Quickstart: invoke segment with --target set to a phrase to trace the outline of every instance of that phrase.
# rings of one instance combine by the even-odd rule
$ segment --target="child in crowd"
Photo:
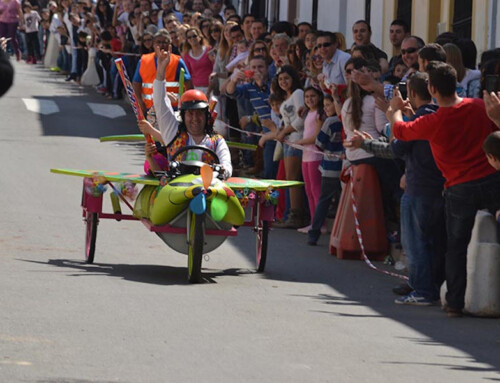
[[[408,70],[408,68],[402,60],[398,60],[395,65],[393,72],[393,74],[394,76],[400,78],[398,79],[402,79]]]
[[[384,84],[394,85],[398,84],[408,71],[408,67],[405,64],[402,59],[398,57],[394,61],[394,66],[393,71],[389,73],[385,76],[384,80]]]
[[[316,153],[316,149],[315,144],[317,136],[323,125],[323,93],[318,89],[313,87],[305,88],[304,95],[304,102],[307,109],[304,121],[304,128],[303,137],[295,141],[294,144],[306,146],[302,153],[302,174],[305,186],[306,195],[308,200],[311,220],[313,219],[317,204],[319,200],[321,192],[321,174],[319,168],[322,157],[321,153]],[[301,233],[308,233],[312,226],[310,225],[297,229]]]
[[[277,153],[277,158],[275,158],[275,154],[277,143],[274,139],[280,127],[281,121],[280,109],[281,105],[284,100],[279,94],[273,93],[269,95],[269,103],[271,107],[271,119],[260,120],[263,128],[263,135],[259,140],[258,145],[264,149],[264,178],[271,179],[275,179],[277,175],[279,163],[279,153]],[[279,147],[282,149],[281,143],[279,143]]]
[[[236,68],[240,69],[244,69],[246,67],[247,63],[247,59],[249,55],[249,45],[247,41],[245,40],[241,40],[241,41],[237,43],[237,54],[235,58],[230,62],[226,65],[226,70],[230,72],[231,72]]]
[[[24,18],[24,30],[26,38],[27,50],[27,57],[26,62],[29,63],[36,64],[37,60],[40,61],[40,46],[38,37],[39,23],[41,20],[41,18],[37,11],[33,10],[32,6],[29,2],[25,2],[23,6]]]
[[[495,170],[500,171],[500,131],[495,131],[487,136],[487,137],[483,143],[482,148],[485,153],[489,163]],[[496,215],[496,219],[499,220],[500,218],[500,210],[497,210]],[[500,222],[499,224],[499,235],[500,233]],[[498,238],[500,242],[500,235]]]
[[[50,12],[46,7],[40,11],[41,20],[38,32],[38,36],[41,58],[45,55],[46,48],[49,40],[50,32],[49,28],[50,26],[50,16],[51,18]]]
[[[85,71],[86,71],[88,62],[88,57],[87,40],[88,34],[82,30],[78,32],[78,41],[77,48],[78,52],[77,59],[77,77],[79,80]]]
[[[500,170],[500,131],[495,131],[487,136],[482,146],[483,150],[485,153],[489,163],[494,168],[498,171]]]
[[[342,125],[336,113],[335,103],[341,103],[340,97],[334,92],[334,96],[327,94],[324,97],[324,111],[327,117],[322,126],[315,143],[317,147],[324,151],[323,157],[319,169],[321,173],[321,193],[314,212],[311,228],[308,233],[308,245],[315,246],[321,233],[327,230],[322,228],[330,206],[333,200],[338,204],[341,188],[339,179],[342,166],[342,157],[344,153],[344,148],[342,142]]]
[[[314,47],[316,44],[317,36],[317,32],[315,31],[310,31],[306,33],[305,37],[305,41],[304,41],[306,49],[309,51],[311,51]]]

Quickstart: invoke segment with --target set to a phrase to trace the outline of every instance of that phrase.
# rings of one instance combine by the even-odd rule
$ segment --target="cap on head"
[[[192,89],[185,92],[181,97],[180,102],[181,106],[181,110],[203,109],[209,106],[207,97],[203,92],[199,90]]]

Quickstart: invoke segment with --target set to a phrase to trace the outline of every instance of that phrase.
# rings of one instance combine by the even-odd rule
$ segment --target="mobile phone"
[[[489,93],[494,92],[498,92],[498,82],[499,76],[497,75],[486,75],[485,80],[485,90]]]
[[[403,99],[406,99],[407,97],[407,83],[405,82],[399,82],[398,85],[399,92],[400,92]]]

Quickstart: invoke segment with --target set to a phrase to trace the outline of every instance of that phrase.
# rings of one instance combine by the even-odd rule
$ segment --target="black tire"
[[[94,262],[94,258],[96,239],[97,233],[98,217],[98,213],[87,212],[85,220],[86,226],[85,251],[85,259],[86,263],[91,264]]]
[[[264,272],[267,258],[268,237],[269,233],[269,221],[260,221],[256,231],[256,258],[257,272]]]
[[[191,212],[191,220],[189,229],[190,233],[188,245],[188,281],[191,283],[197,283],[201,282],[201,274],[202,262],[204,239],[204,228],[203,230],[205,214],[198,215]]]

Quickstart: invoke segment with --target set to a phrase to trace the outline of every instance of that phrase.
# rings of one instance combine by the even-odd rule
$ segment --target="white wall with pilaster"
[[[365,19],[365,0],[349,0],[347,4],[347,8],[345,24],[345,31],[342,31],[346,38],[346,44],[347,48],[350,48],[354,42],[352,34],[352,27],[355,22],[361,19]]]
[[[307,0],[298,0],[297,9],[298,14],[297,15],[298,22],[307,22],[311,23],[312,21],[312,2]]]
[[[288,17],[288,9],[289,3],[288,5],[288,0],[280,0],[279,2],[280,6],[279,15],[279,20],[282,21],[288,21],[293,22],[293,20],[289,20]]]

